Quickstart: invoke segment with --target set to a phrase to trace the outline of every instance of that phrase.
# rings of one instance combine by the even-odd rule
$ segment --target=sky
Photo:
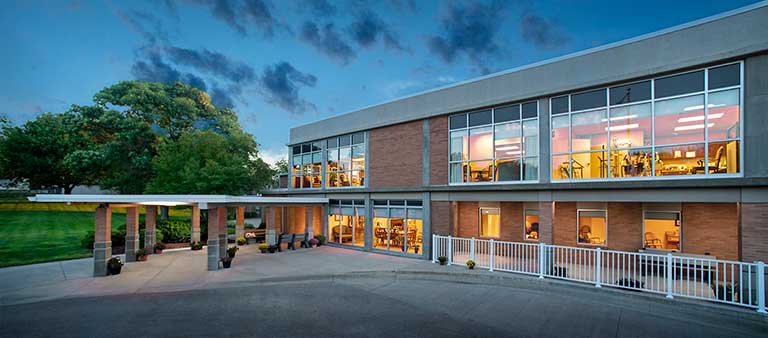
[[[0,55],[0,111],[18,125],[44,112],[63,112],[72,104],[91,105],[93,95],[103,88],[124,80],[188,83],[209,93],[214,104],[234,108],[245,130],[253,134],[260,145],[261,156],[271,163],[286,156],[289,128],[389,100],[515,67],[634,37],[748,5],[757,1],[734,0],[724,1],[544,1],[312,0],[232,0],[36,1],[6,0],[0,15],[0,40],[5,43]]]

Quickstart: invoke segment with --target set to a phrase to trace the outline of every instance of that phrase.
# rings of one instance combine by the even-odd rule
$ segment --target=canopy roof
[[[225,205],[242,205],[246,204],[257,205],[293,205],[324,204],[328,204],[328,198],[318,197],[275,197],[253,196],[207,195],[94,195],[77,195],[55,194],[38,194],[27,199],[33,202],[68,203],[92,203],[125,204],[157,205],[164,206],[189,205],[198,204],[201,209],[206,209],[208,204]]]

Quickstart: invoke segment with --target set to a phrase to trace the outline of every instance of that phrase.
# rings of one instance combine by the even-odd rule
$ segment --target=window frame
[[[501,207],[478,207],[478,238],[489,239],[497,239],[501,238]],[[499,217],[499,236],[487,236],[483,235],[482,230],[482,216],[483,210],[496,210]]]
[[[350,189],[357,189],[366,188],[368,183],[367,177],[369,161],[369,149],[368,145],[369,141],[369,134],[366,130],[365,131],[357,132],[340,135],[323,139],[324,146],[323,151],[323,159],[322,172],[324,180],[322,186],[323,189],[337,189],[341,190]],[[363,184],[355,186],[329,186],[329,180],[325,179],[331,173],[327,171],[328,159],[327,152],[336,150],[337,154],[337,162],[341,161],[340,148],[350,148],[349,169],[345,170],[337,170],[336,173],[347,173],[351,179],[353,177],[353,173],[362,171],[366,176],[363,176]],[[362,170],[357,170],[353,169],[354,149],[357,146],[362,146],[364,153],[364,164]],[[363,137],[362,143],[354,143],[354,135],[362,133]],[[349,137],[350,144],[346,145],[341,145],[340,137]],[[328,147],[328,139],[337,139],[335,147]]]
[[[536,216],[539,217],[539,209],[529,208],[525,208],[527,207],[523,206],[523,212],[522,229],[523,233],[522,235],[523,241],[534,242],[539,242],[541,237],[541,230],[539,227],[538,234],[539,237],[537,239],[533,239],[527,238],[526,227],[526,220],[529,211],[534,211],[536,212]],[[540,228],[540,223],[539,226]]]
[[[316,141],[304,142],[290,146],[289,167],[289,190],[320,190],[324,187],[325,181],[324,174],[325,160],[326,162],[325,149],[322,141],[314,140]],[[312,157],[318,153],[320,156],[320,187],[311,187],[311,166],[315,163],[311,161]],[[299,175],[294,174],[294,157],[302,158],[302,162],[299,166]],[[310,187],[304,187],[304,177],[309,177],[310,181]],[[310,160],[310,164],[303,164],[303,156],[309,156]],[[318,142],[322,144],[318,150],[312,149],[314,143],[319,143]],[[310,166],[310,174],[306,175],[304,171],[304,166]],[[294,187],[293,182],[298,176],[299,180],[299,187]],[[296,155],[293,150],[298,146],[301,152]],[[304,146],[309,146],[309,152],[304,152],[303,150]]]
[[[608,217],[608,209],[585,209],[577,208],[576,213],[576,230],[575,237],[576,245],[590,246],[597,247],[608,247],[609,228]],[[583,243],[579,242],[580,220],[580,216],[581,212],[604,212],[605,232],[605,236],[604,243],[602,244]]]
[[[448,185],[456,186],[469,185],[526,184],[535,184],[540,182],[541,178],[541,154],[540,147],[542,134],[541,129],[540,117],[541,113],[539,99],[528,100],[493,106],[494,107],[473,110],[455,114],[448,115],[448,119],[449,123],[447,136],[448,142],[447,153]],[[525,147],[523,142],[525,138],[524,127],[524,122],[536,121],[537,139],[536,156],[527,156],[521,155],[517,157],[496,157],[495,151],[496,133],[496,126],[514,123],[518,123],[520,127],[521,151]],[[469,153],[469,139],[471,129],[491,128],[492,146],[491,153],[492,157],[480,160],[473,160],[469,158],[456,160],[451,160],[451,134],[454,132],[464,132],[463,137],[467,138],[467,150]],[[469,181],[470,171],[466,173],[462,173],[463,178],[461,182],[451,182],[451,169],[452,165],[460,165],[463,171],[463,163],[479,162],[480,161],[490,161],[493,175],[491,181],[474,182]],[[519,180],[498,181],[496,175],[496,162],[500,160],[519,160],[520,164]],[[518,114],[520,118],[516,120],[508,121],[496,122],[495,110],[511,106],[518,106]],[[473,126],[469,126],[469,115],[475,112],[481,112],[487,110],[491,110],[491,123],[483,125]],[[536,174],[536,180],[525,180],[525,171],[524,169],[525,159],[535,158],[537,163]],[[535,102],[537,113],[536,117],[523,118],[523,105]],[[463,115],[466,121],[466,127],[451,129],[450,124],[450,119],[454,117]]]
[[[423,205],[410,204],[408,199],[371,199],[371,236],[375,237],[375,225],[372,221],[376,218],[374,209],[387,209],[387,244],[386,248],[380,248],[375,246],[375,238],[372,238],[370,250],[411,257],[422,257],[428,253],[424,249],[425,240],[430,240],[425,237],[424,210]],[[403,220],[406,232],[403,236],[407,236],[408,221],[412,219],[418,219],[422,221],[421,227],[422,235],[422,242],[417,245],[421,248],[419,253],[412,253],[408,251],[407,244],[407,238],[404,242],[401,251],[390,250],[391,237],[391,233],[390,229],[392,216],[392,209],[398,209],[403,210],[404,214]],[[410,218],[409,210],[418,210],[422,212],[422,218]],[[390,201],[404,202],[402,205],[396,204],[392,204]]]
[[[684,235],[683,231],[683,217],[682,210],[646,210],[644,206],[643,211],[642,221],[641,243],[641,247],[644,251],[646,249],[661,250],[669,252],[683,252],[683,239]],[[679,236],[678,249],[654,248],[646,248],[645,246],[646,220],[646,212],[677,214],[680,223],[679,230]]]
[[[549,181],[556,184],[586,182],[613,182],[659,180],[673,180],[725,178],[739,178],[744,177],[744,123],[745,109],[744,94],[745,90],[744,75],[744,60],[712,65],[624,83],[619,83],[603,87],[606,94],[606,106],[575,111],[571,110],[571,95],[594,91],[594,88],[556,95],[548,97],[549,113]],[[739,134],[737,138],[729,138],[710,140],[709,135],[709,128],[704,128],[704,139],[700,142],[688,142],[657,145],[655,140],[656,128],[656,122],[655,103],[670,100],[698,95],[704,95],[704,126],[708,125],[709,109],[709,95],[735,89],[739,89]],[[573,151],[571,142],[572,134],[572,114],[605,109],[609,120],[608,141],[608,147],[604,150],[598,150],[589,152],[605,152],[609,155],[607,163],[608,171],[605,178],[573,178]],[[703,160],[708,165],[710,159],[709,146],[714,143],[726,143],[735,141],[739,143],[738,173],[716,173],[710,174],[708,169],[702,174],[670,175],[656,175],[656,149],[660,148],[696,144],[702,144],[704,148]],[[651,145],[614,148],[610,146],[611,133],[610,126],[611,109],[619,108],[648,103],[651,108]],[[619,150],[630,150],[649,149],[653,158],[651,162],[651,176],[614,177],[611,162],[611,152]],[[695,72],[704,71],[704,91],[694,92],[660,98],[655,98],[655,80]],[[650,80],[650,99],[640,101],[611,105],[610,88],[645,82]],[[709,70],[739,64],[739,73],[740,81],[738,85],[709,89]],[[554,117],[568,116],[568,152],[554,152],[554,143],[552,137],[552,121]],[[568,178],[558,178],[554,173],[556,156],[568,156]],[[552,99],[566,97],[568,101],[568,111],[557,114],[552,114]]]

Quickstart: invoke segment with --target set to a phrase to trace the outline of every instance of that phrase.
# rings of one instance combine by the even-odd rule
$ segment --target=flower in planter
[[[269,246],[265,243],[261,243],[259,246],[259,251],[260,249],[261,253],[266,253],[268,249]]]
[[[220,259],[224,268],[227,269],[231,267],[231,263],[233,259],[233,257],[224,257]]]
[[[236,253],[236,252],[240,249],[236,246],[232,247],[229,247],[227,250],[228,257],[233,258],[234,258]]]
[[[309,244],[314,247],[319,245],[320,241],[316,238],[313,238],[309,240]]]
[[[472,270],[472,268],[473,270],[476,264],[473,260],[468,260],[466,263],[467,267]]]
[[[203,246],[204,245],[200,242],[193,242],[190,247],[192,251],[193,250],[195,251],[199,250],[202,250]]]
[[[236,240],[237,245],[241,246],[246,244],[246,239],[243,237],[238,237]]]
[[[136,260],[139,261],[146,261],[148,258],[149,252],[144,248],[140,249],[136,252]]]
[[[165,244],[159,242],[154,245],[154,252],[157,254],[162,254],[166,247]]]
[[[109,275],[116,275],[120,274],[122,266],[124,265],[120,259],[119,257],[113,257],[107,261],[107,270]]]
[[[440,265],[445,265],[447,261],[447,257],[445,256],[439,256],[437,259]]]

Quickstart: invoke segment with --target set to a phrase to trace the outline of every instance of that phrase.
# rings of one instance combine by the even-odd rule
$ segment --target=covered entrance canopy
[[[327,205],[329,199],[318,197],[278,197],[211,195],[83,195],[40,194],[28,198],[31,202],[66,203],[95,203],[99,204],[95,211],[94,276],[103,276],[107,274],[106,263],[112,257],[111,238],[111,207],[126,207],[126,261],[134,261],[136,252],[139,248],[138,222],[139,218],[139,206],[145,206],[145,248],[152,248],[155,243],[155,231],[157,206],[192,206],[191,241],[200,241],[199,210],[206,210],[208,216],[207,265],[209,270],[218,270],[219,260],[226,255],[227,243],[227,208],[237,208],[237,232],[240,237],[243,230],[244,210],[246,206],[266,206],[267,242],[275,243],[276,215],[274,207],[305,206],[307,231],[311,236],[315,209],[323,210],[327,209],[313,207]]]

